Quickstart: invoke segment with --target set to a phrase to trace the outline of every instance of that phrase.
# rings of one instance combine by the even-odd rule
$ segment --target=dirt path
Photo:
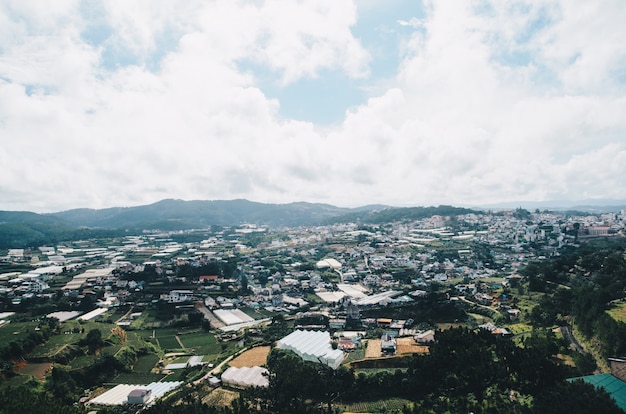
[[[181,348],[181,349],[186,350],[186,348],[180,339],[178,335],[175,336],[175,337]]]

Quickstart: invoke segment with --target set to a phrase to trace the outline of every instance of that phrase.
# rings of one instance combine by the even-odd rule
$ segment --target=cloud
[[[348,1],[267,1],[261,2],[203,1],[63,2],[53,8],[28,2],[5,2],[0,8],[0,161],[4,167],[0,179],[0,208],[51,211],[69,208],[143,204],[164,198],[203,199],[247,198],[267,202],[315,201],[352,206],[371,203],[404,205],[482,203],[525,199],[617,197],[624,193],[626,112],[623,75],[626,62],[624,11],[619,2],[607,0],[581,5],[571,1],[463,2],[424,2],[424,15],[396,16],[371,27],[403,27],[395,34],[401,61],[391,78],[379,79],[371,68],[379,54],[371,53],[353,32],[364,3]],[[322,126],[283,117],[280,110],[284,102],[268,96],[259,80],[258,67],[270,72],[284,86],[323,76],[329,71],[339,71],[348,79],[357,79],[369,95],[361,104],[346,109],[346,116],[339,124]]]

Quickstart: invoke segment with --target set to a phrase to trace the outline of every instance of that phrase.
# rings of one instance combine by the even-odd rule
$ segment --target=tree
[[[86,336],[83,340],[83,344],[87,346],[90,354],[95,354],[98,349],[102,348],[106,344],[102,338],[102,332],[98,329],[93,329],[88,332]]]

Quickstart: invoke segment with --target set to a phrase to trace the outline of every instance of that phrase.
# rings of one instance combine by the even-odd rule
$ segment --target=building
[[[334,369],[338,368],[343,361],[344,357],[344,352],[339,349],[333,349],[331,344],[329,331],[315,331],[297,330],[278,341],[276,347],[291,350],[301,357],[304,361],[320,362],[329,366]]]
[[[230,367],[221,375],[221,381],[226,385],[233,386],[238,388],[259,387],[267,388],[269,386],[268,369],[256,366],[251,367],[243,367],[239,368],[235,367]]]
[[[129,393],[127,398],[128,404],[146,404],[150,399],[151,395],[151,391],[149,389],[140,388],[134,389]]]
[[[397,347],[396,339],[391,335],[391,334],[387,333],[382,335],[381,340],[381,352],[384,354],[390,354],[392,355],[396,353]]]

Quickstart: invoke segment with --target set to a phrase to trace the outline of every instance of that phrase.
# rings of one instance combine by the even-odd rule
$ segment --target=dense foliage
[[[606,311],[615,303],[623,299],[626,286],[626,264],[625,255],[626,241],[622,239],[614,239],[609,241],[603,240],[582,245],[579,249],[568,249],[563,251],[561,255],[542,262],[531,263],[523,272],[529,280],[528,286],[531,291],[540,292],[544,294],[538,305],[529,313],[532,323],[539,326],[548,326],[567,323],[567,316],[571,316],[578,329],[588,339],[594,338],[599,341],[602,357],[622,356],[626,354],[626,324],[611,317]]]

